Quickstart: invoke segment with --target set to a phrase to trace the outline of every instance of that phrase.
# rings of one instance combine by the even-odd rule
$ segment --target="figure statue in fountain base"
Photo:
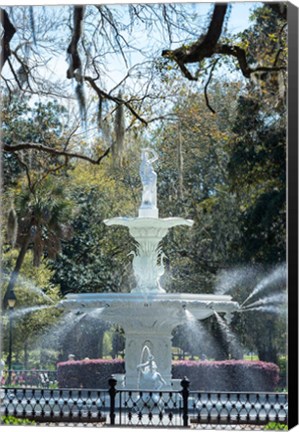
[[[136,369],[140,371],[139,387],[140,389],[153,390],[161,390],[166,383],[159,372],[158,373],[156,362],[154,361],[154,357],[147,346],[145,346],[148,350],[149,354],[148,355],[148,360],[144,363],[139,364]]]
[[[163,399],[159,392],[166,384],[166,382],[158,371],[157,365],[151,352],[148,346],[146,344],[142,350],[141,357],[141,362],[143,360],[146,354],[147,358],[146,361],[141,363],[137,365],[137,369],[139,373],[138,384],[138,388],[141,390],[147,390],[141,394],[137,397],[136,404],[136,410],[144,413],[149,412],[153,413],[157,411],[158,412],[163,412],[164,408]]]

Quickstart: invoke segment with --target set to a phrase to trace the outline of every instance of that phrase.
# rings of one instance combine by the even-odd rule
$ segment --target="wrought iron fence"
[[[120,426],[160,426],[169,427],[182,426],[182,398],[179,391],[168,392],[164,391],[149,391],[131,390],[129,391],[120,391],[116,393],[115,402],[115,409],[114,424]]]
[[[202,423],[213,424],[245,424],[264,425],[270,422],[287,424],[288,403],[287,400],[287,394],[283,393],[233,393],[217,392],[213,393],[197,392],[190,392],[189,397],[188,415],[191,423],[204,424]]]
[[[139,426],[186,427],[198,425],[202,428],[206,426],[224,429],[229,425],[232,430],[239,425],[245,425],[247,429],[254,429],[256,425],[260,426],[271,422],[287,424],[288,404],[287,393],[257,393],[207,392],[189,391],[189,381],[185,379],[181,381],[182,391],[149,391],[116,389],[116,379],[110,378],[109,383],[109,388],[104,390],[72,389],[6,388],[0,389],[0,416],[12,416],[20,418],[31,419],[41,423],[57,423],[68,425],[93,422],[121,426]]]
[[[0,401],[0,417],[5,416],[13,416],[19,418],[24,418],[41,422],[55,423],[84,422],[105,422],[106,418],[107,410],[106,406],[109,394],[107,390],[51,389],[6,388],[0,390],[1,394]]]

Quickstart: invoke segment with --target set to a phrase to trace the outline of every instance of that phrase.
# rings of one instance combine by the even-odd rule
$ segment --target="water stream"
[[[270,305],[267,305],[263,306],[258,306],[244,309],[244,310],[239,311],[242,312],[259,311],[263,312],[281,314],[286,313],[286,309],[281,305],[280,306]]]
[[[54,303],[54,300],[45,293],[44,293],[42,289],[37,286],[33,281],[19,274],[17,284],[21,289],[25,289],[32,293],[37,295],[41,297],[47,301],[47,302]],[[4,280],[8,282],[9,278],[10,277],[6,275],[2,275]]]
[[[186,320],[186,332],[184,332],[184,336],[187,340],[190,347],[203,358],[207,356],[212,358],[216,358],[219,350],[219,345],[217,341],[213,335],[207,330],[202,322],[196,319],[196,317],[187,309],[185,310]]]
[[[12,318],[17,319],[22,318],[26,315],[30,313],[36,312],[41,310],[54,308],[57,305],[50,305],[52,306],[46,305],[36,305],[38,306],[26,307],[27,308],[14,309],[12,313]]]
[[[243,351],[242,347],[238,341],[236,336],[232,331],[226,322],[225,319],[220,316],[215,310],[214,312],[215,316],[219,325],[221,332],[224,337],[230,348],[232,357],[237,357],[239,353]]]
[[[254,302],[249,304],[242,308],[245,310],[249,308],[260,306],[269,306],[277,303],[280,304],[285,304],[286,300],[287,300],[286,293],[280,293],[269,296],[268,296],[255,301]]]
[[[223,270],[218,273],[216,280],[215,288],[214,290],[215,294],[226,294],[231,291],[236,289],[239,285],[240,286],[248,285],[249,280],[251,283],[256,280],[258,273],[258,269],[251,266],[243,266],[241,267],[235,268],[228,270]]]
[[[251,293],[245,300],[242,304],[241,307],[242,307],[251,299],[265,290],[269,288],[271,288],[271,290],[275,290],[279,289],[286,284],[286,268],[285,264],[282,264],[271,272],[271,273],[266,276],[259,282]]]

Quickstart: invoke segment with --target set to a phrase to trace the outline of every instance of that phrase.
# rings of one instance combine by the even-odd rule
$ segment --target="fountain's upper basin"
[[[157,228],[162,228],[167,230],[170,228],[181,225],[185,225],[191,227],[195,221],[178,217],[161,218],[145,217],[115,217],[113,218],[104,220],[104,222],[107,226],[116,225],[120,225],[125,226],[129,228],[140,228],[149,227],[154,229]]]
[[[119,324],[131,324],[135,323],[152,326],[151,323],[167,324],[173,327],[185,323],[190,315],[196,319],[203,320],[214,314],[215,311],[219,313],[223,312],[229,315],[239,309],[239,304],[233,301],[229,295],[195,294],[173,293],[97,293],[83,293],[81,294],[68,294],[65,299],[60,302],[61,307],[70,310],[80,310],[88,312],[88,309],[102,309],[101,318]]]

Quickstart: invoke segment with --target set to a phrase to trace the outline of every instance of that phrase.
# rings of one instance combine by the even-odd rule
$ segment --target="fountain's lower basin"
[[[101,309],[100,319],[121,326],[125,333],[125,365],[126,371],[125,384],[126,388],[137,388],[138,382],[138,372],[136,367],[139,363],[142,350],[145,345],[149,347],[155,358],[159,371],[166,382],[165,388],[171,388],[172,381],[171,372],[171,348],[172,332],[174,328],[187,322],[191,319],[196,320],[203,320],[214,314],[214,312],[225,313],[229,320],[232,313],[240,308],[238,303],[231,300],[231,296],[224,295],[165,293],[88,293],[86,294],[68,294],[65,299],[61,301],[60,306],[67,310],[81,310],[88,314],[89,310]]]

